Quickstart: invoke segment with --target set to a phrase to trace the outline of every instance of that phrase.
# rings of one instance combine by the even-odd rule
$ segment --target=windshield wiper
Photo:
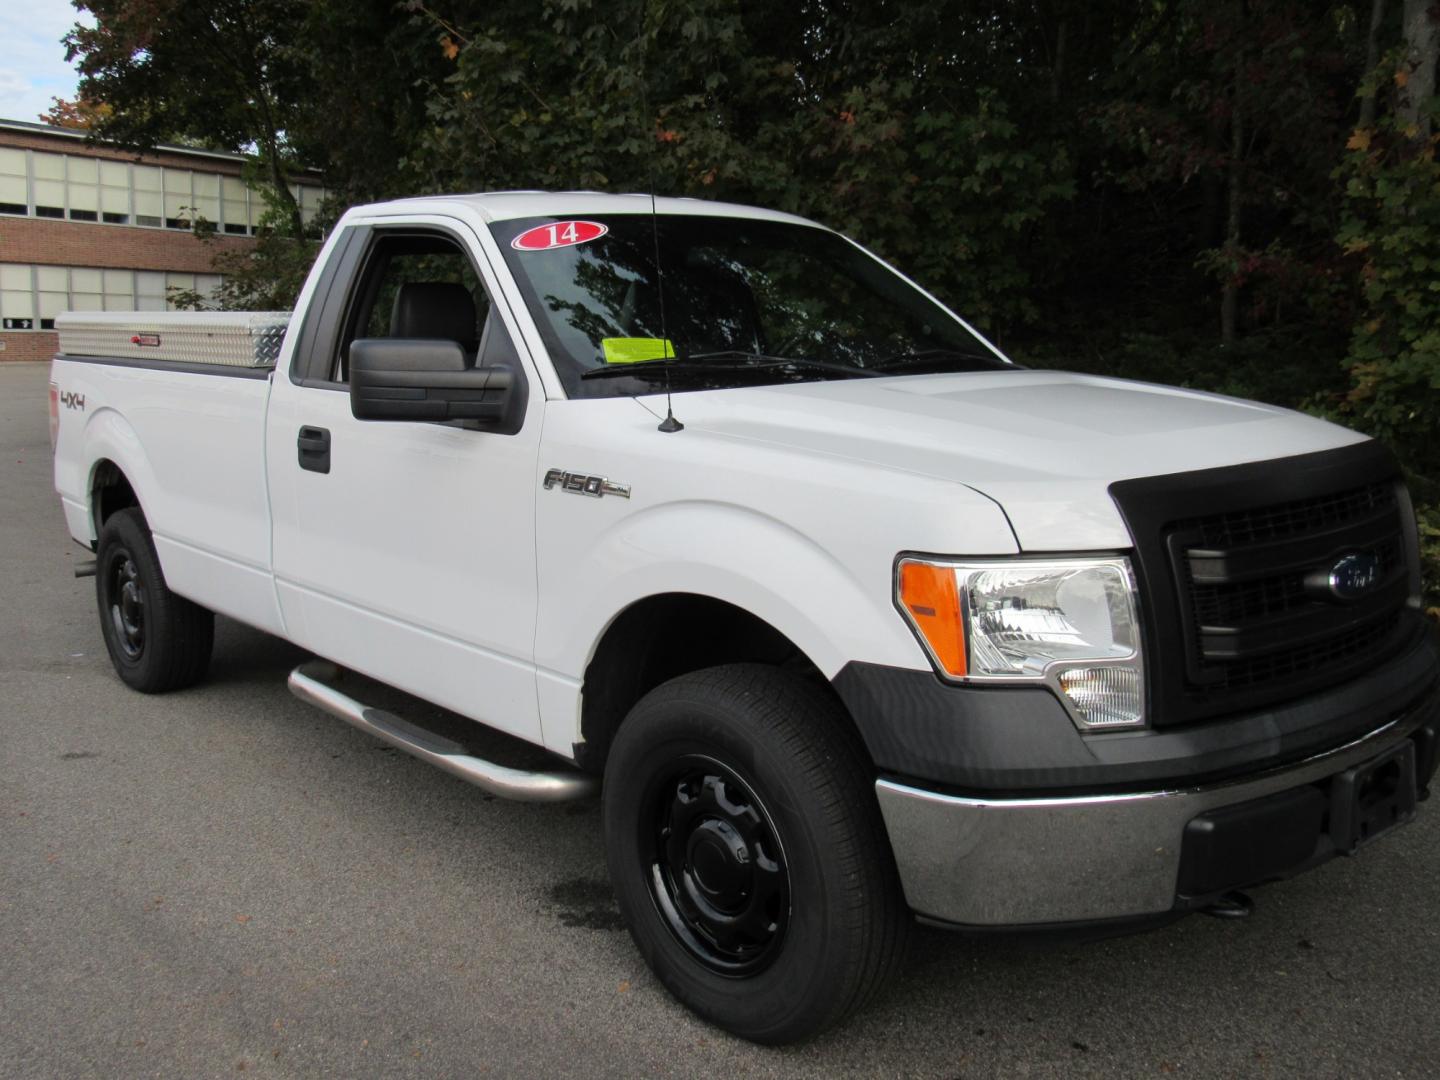
[[[856,366],[802,358],[782,357],[741,350],[723,350],[719,351],[689,355],[686,359],[730,359],[756,361],[743,366],[767,368],[790,367],[805,370],[824,371],[851,377],[875,377],[873,372]]]
[[[583,371],[579,377],[584,380],[632,376],[640,378],[664,378],[667,372],[693,373],[746,367],[751,365],[730,365],[710,363],[696,363],[686,359],[669,357],[611,364]]]
[[[846,365],[805,359],[778,357],[742,350],[722,350],[712,352],[688,354],[683,357],[658,358],[622,364],[609,365],[585,371],[579,375],[581,379],[622,377],[629,374],[644,377],[655,375],[663,377],[666,372],[694,373],[701,372],[768,371],[783,368],[826,372],[849,377],[875,377],[876,372]]]
[[[990,365],[998,365],[998,359],[991,354],[948,348],[932,348],[919,350],[911,350],[888,356],[868,366],[871,372],[893,372],[931,365],[943,359],[954,358],[983,361]]]

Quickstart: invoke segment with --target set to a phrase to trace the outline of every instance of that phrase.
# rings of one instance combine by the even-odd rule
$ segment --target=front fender
[[[664,593],[696,594],[727,602],[765,621],[791,641],[829,678],[850,660],[859,658],[900,667],[925,668],[928,662],[891,604],[889,561],[881,562],[865,581],[828,550],[783,521],[739,505],[707,501],[680,501],[639,510],[593,539],[581,562],[569,564],[564,574],[548,574],[541,578],[537,657],[540,667],[578,680],[609,624],[634,603]]]

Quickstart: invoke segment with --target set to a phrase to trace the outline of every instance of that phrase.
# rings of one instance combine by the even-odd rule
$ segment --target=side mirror
[[[527,382],[514,364],[496,363],[481,367],[472,366],[459,342],[428,339],[361,339],[351,343],[349,355],[349,389],[352,413],[357,419],[377,421],[473,421],[482,430],[511,435],[519,430],[523,418]]]

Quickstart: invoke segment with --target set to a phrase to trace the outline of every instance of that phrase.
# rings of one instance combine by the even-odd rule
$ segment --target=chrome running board
[[[313,660],[296,667],[288,677],[288,688],[298,698],[407,753],[440,768],[502,799],[533,802],[559,802],[581,799],[597,793],[598,779],[574,769],[550,772],[532,772],[510,768],[469,755],[460,744],[423,729],[388,712],[364,705],[329,684],[340,675],[337,667],[326,660]]]

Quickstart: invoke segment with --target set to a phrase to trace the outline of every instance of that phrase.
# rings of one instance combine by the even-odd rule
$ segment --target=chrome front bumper
[[[917,914],[950,923],[989,927],[1095,921],[1161,914],[1175,909],[1183,837],[1187,824],[1198,815],[1320,781],[1378,755],[1415,733],[1424,719],[1413,715],[1397,718],[1353,742],[1289,766],[1210,786],[1082,797],[991,799],[945,795],[882,779],[876,782],[877,794],[908,903]]]

